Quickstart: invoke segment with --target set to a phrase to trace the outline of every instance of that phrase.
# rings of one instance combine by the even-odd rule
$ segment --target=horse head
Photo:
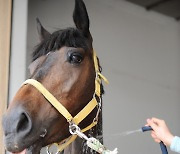
[[[94,63],[93,55],[92,38],[89,29],[89,19],[85,5],[82,0],[75,0],[75,6],[73,15],[73,19],[75,24],[75,28],[68,28],[56,31],[51,34],[43,27],[37,18],[37,26],[39,37],[41,41],[33,53],[32,63],[29,66],[31,74],[30,79],[36,80],[44,86],[69,112],[73,116],[79,113],[91,100],[94,94],[96,73]],[[7,150],[13,153],[25,153],[32,152],[33,154],[40,153],[40,149],[45,146],[56,142],[60,142],[70,136],[69,129],[69,124],[64,116],[60,114],[36,88],[30,84],[23,84],[14,97],[8,108],[6,113],[3,118],[4,141]],[[97,111],[96,107],[79,125],[80,129],[89,125],[93,120]]]

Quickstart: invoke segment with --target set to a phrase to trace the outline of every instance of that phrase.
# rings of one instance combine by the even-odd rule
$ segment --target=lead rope
[[[117,154],[118,152],[116,147],[113,151],[108,150],[104,145],[100,143],[100,141],[93,137],[88,138],[85,134],[81,132],[81,130],[77,125],[73,124],[69,126],[69,130],[72,135],[76,135],[83,139],[87,140],[86,141],[87,146],[92,149],[101,154]]]

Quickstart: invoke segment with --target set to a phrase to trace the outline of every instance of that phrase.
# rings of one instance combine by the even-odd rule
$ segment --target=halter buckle
[[[69,125],[69,131],[72,135],[76,135],[79,130],[80,132],[80,128],[75,124],[71,123]]]
[[[80,128],[75,124],[71,124],[69,127],[69,131],[72,135],[76,135],[83,139],[86,139],[84,140],[89,141],[89,138],[83,133],[82,133]]]

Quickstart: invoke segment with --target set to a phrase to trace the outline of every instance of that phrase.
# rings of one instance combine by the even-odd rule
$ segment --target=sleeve
[[[170,144],[170,149],[175,152],[180,153],[180,137],[175,136],[172,141],[171,146]]]

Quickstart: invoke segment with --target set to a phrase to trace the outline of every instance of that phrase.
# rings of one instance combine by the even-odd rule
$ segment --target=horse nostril
[[[17,133],[22,132],[27,132],[27,134],[30,130],[32,126],[31,120],[30,120],[29,116],[25,113],[21,113],[19,119],[18,123],[17,124]]]

